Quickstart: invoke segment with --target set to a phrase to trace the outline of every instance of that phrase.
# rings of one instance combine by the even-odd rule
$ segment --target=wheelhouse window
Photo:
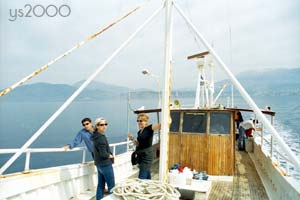
[[[230,134],[230,113],[228,112],[211,112],[210,115],[210,134]]]
[[[170,132],[179,132],[180,122],[180,112],[176,112],[172,111],[170,115],[171,115],[172,123],[171,121]]]
[[[206,129],[207,115],[206,113],[201,113],[185,112],[183,116],[183,123],[182,132],[195,133],[206,133]]]

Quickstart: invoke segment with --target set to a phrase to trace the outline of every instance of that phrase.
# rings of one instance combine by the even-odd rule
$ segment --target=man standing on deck
[[[64,146],[65,151],[73,148],[79,145],[83,140],[88,150],[91,154],[94,159],[93,150],[93,144],[90,138],[93,133],[94,130],[91,119],[89,118],[83,118],[81,122],[84,128],[79,131],[73,140],[74,141],[70,144],[66,144],[68,145]]]
[[[253,120],[251,119],[249,120],[247,120],[240,123],[239,128],[239,132],[238,145],[238,149],[241,150],[245,150],[245,139],[249,137],[252,137],[252,130],[255,130],[255,125],[254,127]]]

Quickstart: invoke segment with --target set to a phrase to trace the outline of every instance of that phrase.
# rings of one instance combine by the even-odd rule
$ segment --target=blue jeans
[[[245,142],[246,136],[245,129],[241,127],[239,127],[239,132],[238,145],[238,149],[241,150],[245,150]]]
[[[96,200],[99,200],[103,198],[103,195],[105,186],[105,182],[107,183],[108,191],[110,194],[112,193],[111,190],[115,185],[114,173],[112,165],[107,165],[105,166],[97,166],[98,176],[98,182],[96,196]]]
[[[138,178],[141,179],[151,179],[151,174],[150,170],[139,170],[139,173]]]

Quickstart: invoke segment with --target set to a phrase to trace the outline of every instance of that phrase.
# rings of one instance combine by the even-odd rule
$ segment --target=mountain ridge
[[[300,95],[300,72],[300,68],[295,68],[291,69],[282,69],[258,72],[252,71],[244,72],[237,75],[236,77],[251,95],[268,96]],[[0,98],[0,100],[9,101],[65,101],[84,81],[84,79],[71,85],[65,84],[42,83],[37,83],[21,86],[17,88],[12,92]],[[127,87],[104,83],[96,81],[92,81],[82,93],[77,97],[75,101],[89,101],[115,98],[120,96],[124,98],[130,90],[131,98],[145,98],[150,96],[157,95],[157,91],[153,91],[149,89],[138,89],[134,90]],[[178,89],[172,92],[173,94],[178,93],[183,93],[180,95],[189,96],[193,96],[195,92],[195,88],[186,88],[184,89]],[[214,85],[216,89],[229,82],[229,80],[227,79],[218,82]],[[217,89],[214,93],[218,93]],[[224,91],[225,94],[229,92]]]

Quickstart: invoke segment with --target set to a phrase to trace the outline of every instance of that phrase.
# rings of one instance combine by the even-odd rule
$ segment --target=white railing
[[[254,137],[256,142],[261,146],[262,151],[265,155],[269,156],[272,161],[278,163],[285,171],[284,177],[285,176],[290,176],[291,174],[291,168],[295,173],[293,174],[300,174],[300,171],[293,165],[293,161],[292,163],[289,158],[280,147],[277,143],[274,137],[270,133],[266,134],[265,129],[263,128],[259,131],[255,131]],[[270,137],[271,138],[266,138],[266,137]]]
[[[81,163],[85,163],[86,161],[86,156],[87,148],[85,147],[78,147],[65,151],[63,147],[61,148],[29,148],[24,151],[24,152],[26,155],[25,159],[24,172],[26,172],[30,170],[30,163],[31,153],[45,153],[64,152],[68,152],[72,151],[73,152],[78,151],[82,151],[82,159]],[[115,143],[108,145],[113,148],[112,149],[113,156],[117,155],[116,154],[116,150],[117,146],[125,145],[129,146],[132,142],[130,141],[126,141],[124,142]],[[0,154],[10,154],[15,153],[19,151],[19,149],[0,149]],[[128,148],[129,147],[125,148],[128,149]]]

